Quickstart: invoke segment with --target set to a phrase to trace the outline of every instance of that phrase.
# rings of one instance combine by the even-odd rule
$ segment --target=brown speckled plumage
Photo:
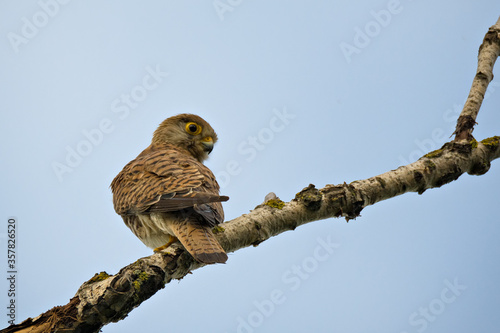
[[[212,172],[202,164],[218,138],[210,125],[198,116],[183,114],[166,119],[155,132],[150,146],[124,167],[111,184],[115,210],[123,219],[125,223],[139,239],[149,247],[157,248],[169,242],[170,235],[176,237],[194,258],[203,263],[221,263],[227,261],[227,255],[218,243],[210,228],[224,221],[224,214],[221,201],[227,201],[228,197],[219,195],[219,186]],[[199,125],[200,134],[189,133],[188,124]]]

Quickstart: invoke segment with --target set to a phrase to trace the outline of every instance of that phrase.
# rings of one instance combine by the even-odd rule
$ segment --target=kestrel
[[[138,238],[147,246],[159,252],[178,240],[197,261],[208,264],[227,262],[227,255],[216,239],[211,229],[225,219],[221,202],[229,200],[228,196],[219,196],[219,186],[211,170],[201,163],[207,159],[217,139],[217,135],[211,126],[199,116],[190,114],[181,114],[164,120],[154,133],[151,145],[125,166],[111,183],[115,211],[122,216],[125,223]]]

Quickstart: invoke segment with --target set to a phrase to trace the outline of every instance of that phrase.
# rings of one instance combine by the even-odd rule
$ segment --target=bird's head
[[[168,118],[161,123],[153,135],[152,143],[165,143],[172,144],[188,151],[193,157],[202,162],[208,158],[208,154],[212,151],[214,145],[217,140],[217,135],[211,126],[203,119],[197,115],[189,114],[181,114]]]

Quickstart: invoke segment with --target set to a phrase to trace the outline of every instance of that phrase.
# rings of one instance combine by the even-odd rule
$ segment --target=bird
[[[156,252],[161,252],[178,240],[194,259],[204,264],[226,263],[228,256],[215,237],[212,229],[225,220],[222,202],[229,200],[228,196],[219,195],[220,188],[212,171],[203,164],[208,157],[218,139],[214,129],[200,116],[192,114],[181,114],[165,119],[154,132],[151,144],[123,168],[113,180],[110,186],[113,196],[114,211],[123,218],[124,222],[141,241]]]

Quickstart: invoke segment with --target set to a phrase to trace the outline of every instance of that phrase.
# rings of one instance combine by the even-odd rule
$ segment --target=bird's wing
[[[200,207],[197,212],[201,215],[211,224],[221,223],[223,219],[223,213],[220,201],[226,201],[230,198],[218,195],[219,187],[212,172],[204,165],[175,147],[164,147],[160,149],[153,149],[149,147],[134,160],[127,164],[114,180],[111,185],[114,196],[114,204],[116,212],[122,215],[152,212],[169,212],[191,207]]]

